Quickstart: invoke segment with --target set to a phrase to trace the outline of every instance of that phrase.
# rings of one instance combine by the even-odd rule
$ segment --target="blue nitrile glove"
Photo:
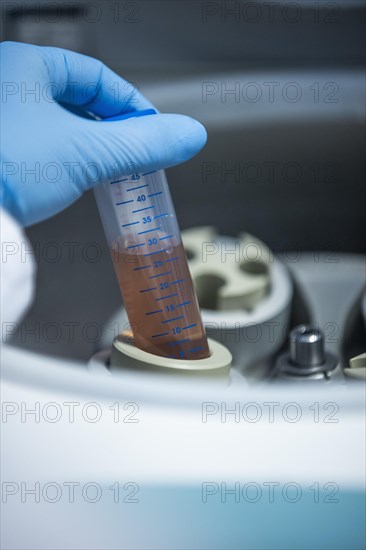
[[[147,172],[179,164],[196,154],[206,142],[206,133],[202,125],[189,117],[171,114],[160,114],[107,123],[80,117],[64,108],[61,104],[72,104],[101,118],[105,118],[128,112],[153,108],[152,104],[129,84],[96,59],[61,49],[8,42],[1,44],[1,118],[2,204],[23,225],[36,223],[62,210],[80,197],[83,192],[97,184],[136,172]]]

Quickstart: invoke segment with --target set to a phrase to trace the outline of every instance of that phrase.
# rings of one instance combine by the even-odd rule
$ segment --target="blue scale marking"
[[[163,252],[165,252],[165,249],[163,249],[153,252],[144,254],[144,256],[149,256],[157,254]]]
[[[189,350],[187,350],[191,353],[202,350],[204,348],[200,347],[196,347],[196,348]]]
[[[182,330],[184,330],[197,326],[197,324],[192,324],[187,326],[182,328]]]
[[[143,246],[147,243],[139,243],[141,244],[131,245],[127,247],[129,249]]]
[[[142,176],[150,175],[151,174],[156,173],[156,171],[152,171],[147,173],[142,174]]]
[[[159,310],[157,310],[145,313],[145,315],[150,315],[163,312],[163,310],[161,309]]]
[[[132,269],[135,271],[138,270],[146,269],[151,267],[151,265],[146,265],[148,266],[144,266]]]
[[[163,321],[162,320],[162,324],[165,324],[171,322],[176,321],[185,317],[182,315],[180,316],[179,316],[175,318],[170,319]]]
[[[168,213],[164,213],[154,216],[154,219],[159,219],[157,218],[168,216]]]
[[[166,264],[168,262],[175,261],[179,259],[179,257],[175,257],[167,260],[165,260]]]
[[[171,271],[167,271],[169,272],[166,272],[152,276],[149,277],[152,279],[157,278],[162,276],[167,275],[171,273]]]
[[[147,195],[149,198],[152,197],[162,194],[162,191],[158,192],[157,192],[150,194]]]
[[[155,207],[155,205],[154,205],[140,209],[132,211],[132,213],[137,213],[142,211],[146,211],[147,210]]]
[[[110,182],[111,185],[117,183],[123,182],[128,180],[128,178],[125,178],[123,179]]]
[[[126,227],[138,224],[141,222],[138,221],[136,222],[132,222],[127,224],[123,224],[122,227]]]
[[[160,241],[164,240],[168,238],[170,238],[174,236],[172,233],[171,235],[167,235],[159,239]]]
[[[174,293],[176,294],[172,294],[160,297],[161,298],[156,298],[156,301],[158,301],[169,298],[174,297],[178,295],[178,293]]]
[[[188,301],[184,302],[180,304],[179,304],[175,307],[179,308],[177,307],[182,307],[191,303],[191,301]]]
[[[151,229],[137,233],[139,235],[145,234],[151,232],[156,231],[160,229],[160,227],[156,227],[156,228]],[[138,221],[137,223],[139,223]]]
[[[161,337],[167,335],[169,335],[169,332],[165,332],[165,333],[158,334],[150,336],[153,338]]]
[[[173,342],[170,342],[169,345],[173,346],[185,343],[191,341],[188,338],[186,339]]]
[[[122,201],[124,202],[114,203],[117,205],[122,205],[127,204],[135,201],[133,200],[135,199],[130,199],[132,200]]]
[[[185,281],[185,279],[179,279],[181,280],[177,280],[171,283],[172,285],[175,284],[179,284]]]
[[[127,192],[132,191],[143,188],[148,187],[149,184],[144,184],[146,185],[143,185],[132,188],[126,190]],[[149,194],[148,196],[150,196]]]
[[[156,290],[157,287],[154,287],[150,288],[138,291],[141,293],[150,291],[155,290]]]

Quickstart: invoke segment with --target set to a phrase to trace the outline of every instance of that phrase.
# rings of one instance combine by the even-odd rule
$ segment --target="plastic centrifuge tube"
[[[210,353],[195,292],[193,286],[169,189],[164,171],[159,171],[125,176],[95,188],[95,195],[129,321],[136,346],[145,351],[156,355],[178,359],[190,359],[195,360],[209,357]],[[155,114],[153,110],[128,113],[112,120]]]

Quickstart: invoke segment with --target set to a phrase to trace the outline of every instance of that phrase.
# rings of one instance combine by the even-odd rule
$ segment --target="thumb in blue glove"
[[[79,198],[84,191],[96,185],[134,172],[151,171],[173,166],[189,159],[202,148],[206,140],[206,132],[201,124],[185,115],[161,114],[106,123],[80,117],[61,106],[66,103],[102,119],[133,111],[155,108],[143,95],[98,60],[62,49],[7,42],[0,44],[1,70],[1,122],[2,198],[3,206],[23,225],[33,224],[57,213]]]

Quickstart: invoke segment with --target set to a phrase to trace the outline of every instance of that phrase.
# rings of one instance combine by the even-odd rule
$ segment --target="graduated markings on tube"
[[[178,340],[174,342],[169,342],[168,345],[173,346],[189,342],[191,340],[187,338],[187,339],[182,340]]]
[[[132,188],[126,190],[126,192],[128,192],[143,188],[150,186],[148,185],[150,184],[146,184]]]
[[[136,268],[132,269],[135,271],[141,270],[143,269],[147,269],[151,267],[151,265],[146,265],[148,266],[143,266]]]
[[[163,311],[161,308],[160,310],[156,310],[151,312],[146,312],[145,315],[150,315],[160,313],[164,312]]]
[[[133,195],[133,198],[115,204],[121,206],[127,205],[136,202],[145,202],[146,199],[150,199],[149,203],[144,207],[141,203],[141,208],[130,211],[132,215],[153,210],[157,206],[153,202],[154,197],[158,197],[164,194],[162,190],[158,190],[147,194]],[[166,300],[177,298],[178,304],[169,304],[163,309],[152,310],[144,312],[146,316],[157,315],[162,314],[165,309],[172,310],[180,308],[182,313],[185,306],[189,306],[190,301],[184,301],[184,296],[179,296],[178,291],[164,296],[161,295],[155,299],[157,302],[166,303]],[[160,237],[158,235],[141,243],[128,245],[127,249],[136,249],[148,245],[158,249],[154,251],[144,253],[143,256],[148,257],[168,252],[167,248],[159,249],[159,243],[175,237],[174,234],[167,234]],[[155,215],[147,215],[136,221],[123,224],[122,227],[129,227],[140,224],[147,224],[170,216],[170,212],[155,212]],[[150,264],[143,265],[132,269],[136,271],[147,269],[155,270],[161,268],[167,263],[179,261],[180,257],[176,256],[172,258],[158,260],[154,261]],[[170,286],[177,285],[184,283],[185,279],[178,279],[171,282],[166,281],[160,284],[156,287],[144,288],[138,291],[142,293],[157,291],[160,286],[160,291]],[[183,328],[174,326],[167,332],[151,335],[151,338],[162,338],[172,333],[177,335],[186,328],[190,328],[196,325],[189,325]],[[131,193],[143,189],[147,189],[149,185],[142,181],[140,185],[131,186],[124,190]],[[186,315],[184,314],[160,321],[165,325],[179,321],[184,321]],[[141,235],[152,234],[162,230],[161,225],[141,231],[137,232],[137,235]],[[173,271],[170,270],[148,276],[151,279],[160,279],[171,275]],[[178,341],[169,343],[172,345],[185,344],[191,341],[188,337]],[[112,183],[130,182],[140,178],[124,178]],[[155,172],[142,173],[142,176],[146,176]],[[179,354],[184,357],[184,351]]]
[[[165,324],[167,323],[176,321],[181,319],[185,317],[182,315],[180,316],[179,316],[175,318],[169,319],[161,322],[161,324]]]
[[[136,222],[132,222],[127,224],[123,224],[122,227],[126,227],[138,224],[141,222],[137,221]]]
[[[153,205],[151,206],[140,209],[132,211],[132,213],[137,213],[143,211],[145,211],[156,207]]]
[[[172,271],[169,271],[159,274],[148,277],[152,279],[156,278],[166,275],[170,274],[171,272]]]
[[[120,183],[128,180],[130,178],[125,178],[123,179],[110,182],[111,185],[118,183]]]
[[[196,324],[192,324],[182,328],[182,330],[186,330],[194,327],[198,325],[195,323]]]
[[[130,178],[127,177],[122,179],[110,182],[110,185],[118,183],[121,183],[126,181],[131,180],[133,181],[132,177]],[[152,172],[143,173],[142,176],[145,176],[156,173],[156,171],[150,171]]]
[[[154,228],[147,230],[137,233],[139,235],[140,235],[156,231],[160,230],[160,227],[155,227],[157,228]],[[136,222],[134,223],[138,223],[140,222]]]
[[[163,318],[160,322],[165,328],[170,329],[165,332],[150,335],[151,339],[160,339],[174,335],[177,336],[181,333],[197,326],[196,323],[185,325],[188,320],[189,309],[192,302],[184,299],[184,285],[178,291],[178,286],[186,283],[184,278],[171,281],[164,280],[164,276],[169,279],[174,271],[164,264],[172,262],[179,262],[180,256],[156,260],[151,257],[151,263],[133,268],[132,271],[149,270],[156,272],[147,278],[159,284],[155,287],[139,289],[139,293],[157,292],[159,297],[152,298],[157,302],[156,306],[162,309],[145,311],[145,316],[161,315]],[[131,193],[133,198],[115,203],[117,207],[131,205],[136,202],[135,210],[127,209],[132,214],[141,214],[141,216],[136,216],[135,221],[124,224],[120,227],[126,228],[141,224],[141,225],[150,224],[150,228],[136,232],[136,236],[147,235],[146,242],[128,245],[128,249],[138,249],[145,246],[152,247],[153,252],[146,252],[141,255],[147,257],[170,252],[169,245],[164,242],[174,238],[174,234],[168,234],[161,236],[156,232],[164,232],[163,222],[160,226],[151,227],[155,220],[161,220],[173,215],[169,212],[156,211],[159,207],[159,197],[165,194],[163,190],[148,191],[149,184],[142,180],[136,184],[141,177],[156,173],[156,170],[142,174],[118,180],[110,183],[127,183],[123,188],[126,192]],[[166,343],[172,347],[185,344],[193,343],[191,339],[181,334],[181,339]],[[183,358],[186,353],[194,353],[200,351],[204,347],[196,347],[185,351],[180,351],[178,355]],[[177,291],[166,295],[161,295],[161,291],[168,290],[174,286]],[[177,316],[168,319],[164,319],[164,313],[169,311]],[[165,248],[159,249],[159,243],[165,244]],[[180,322],[182,326],[175,326],[176,322]],[[172,359],[178,358],[172,355]],[[131,183],[136,185],[130,187]],[[156,203],[153,197],[157,198]]]
[[[174,293],[176,294],[172,294],[164,296],[157,298],[156,297],[156,301],[159,301],[170,298],[177,296],[178,296],[178,293]]]
[[[162,249],[154,252],[143,254],[143,256],[149,256],[153,255],[163,252],[167,251],[165,250],[167,249]]]
[[[127,247],[128,249],[140,247],[145,245],[147,243],[139,243],[141,244],[131,245]]]
[[[123,201],[123,202],[116,203],[115,202],[116,206],[123,205],[133,202],[134,202],[134,199],[130,199],[132,200]]]
[[[140,290],[138,291],[142,293],[145,292],[156,290],[157,287],[153,287],[151,288]]]

